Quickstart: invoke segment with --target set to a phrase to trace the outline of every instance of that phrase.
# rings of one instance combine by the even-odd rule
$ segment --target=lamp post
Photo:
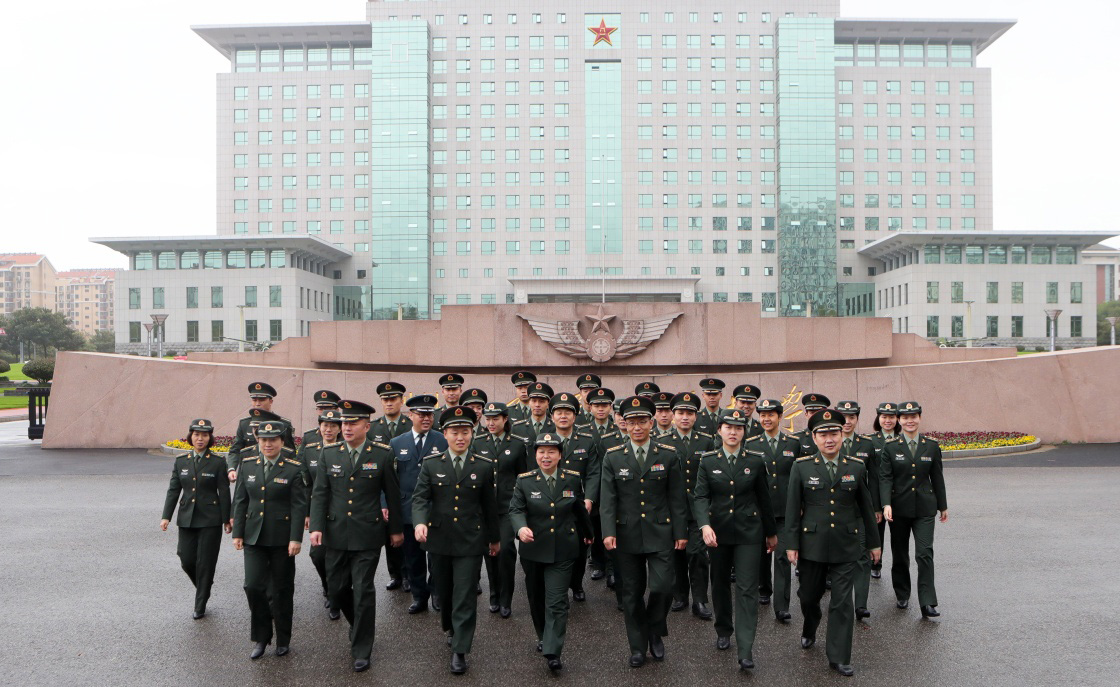
[[[972,324],[971,309],[972,305],[975,301],[970,300],[964,301],[967,305],[966,314],[965,327],[966,347],[973,347],[973,342],[971,332]]]
[[[151,316],[155,325],[155,329],[158,346],[158,357],[163,358],[163,341],[165,333],[164,323],[169,316],[166,314],[152,314]]]
[[[152,330],[155,325],[152,323],[143,323],[143,327],[144,327],[147,333],[147,341],[148,345],[147,356],[151,358],[152,346]]]
[[[1063,312],[1061,309],[1050,309],[1045,311],[1046,314],[1050,322],[1050,352],[1054,352],[1056,348],[1056,342],[1057,320],[1058,316]]]
[[[1106,317],[1106,319],[1109,323],[1111,328],[1111,345],[1114,346],[1116,345],[1116,330],[1117,322],[1120,321],[1120,317],[1113,316],[1109,317]]]

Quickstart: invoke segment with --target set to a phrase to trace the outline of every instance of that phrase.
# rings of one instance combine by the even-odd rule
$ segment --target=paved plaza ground
[[[551,677],[537,652],[522,586],[518,588],[510,621],[488,613],[484,593],[469,674],[458,679],[447,672],[448,654],[435,612],[408,617],[409,594],[384,591],[384,563],[379,571],[378,630],[370,672],[352,674],[344,621],[329,622],[307,553],[298,558],[292,654],[251,662],[241,554],[224,543],[207,618],[191,620],[193,589],[178,565],[174,528],[163,534],[157,526],[172,459],[138,450],[44,451],[26,440],[26,422],[0,422],[0,538],[4,548],[0,575],[3,621],[0,628],[0,685],[410,685],[643,684],[647,685],[804,684],[889,685],[1116,685],[1120,679],[1120,574],[1120,445],[1064,446],[1015,455],[951,462],[946,469],[951,521],[938,525],[935,546],[941,619],[922,621],[915,598],[909,611],[895,609],[887,568],[881,581],[872,581],[871,617],[857,628],[853,660],[858,675],[847,680],[828,670],[821,628],[816,647],[804,652],[798,642],[801,615],[795,599],[791,625],[776,624],[768,608],[760,614],[753,676],[738,673],[734,651],[716,652],[713,626],[686,612],[671,614],[666,661],[630,670],[622,617],[604,583],[587,580],[588,602],[573,605],[562,676]]]

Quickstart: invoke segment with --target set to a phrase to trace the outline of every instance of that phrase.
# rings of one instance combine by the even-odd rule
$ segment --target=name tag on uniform
[[[329,469],[329,472],[335,474],[341,474],[342,470],[342,465],[332,464]]]
[[[202,473],[202,476],[205,477],[211,477],[209,478],[215,477],[215,474],[211,473]]]
[[[932,458],[929,456],[923,456],[919,459],[923,462],[932,462]]]
[[[896,454],[895,456],[895,460],[898,461],[905,461],[907,457],[903,454]]]
[[[272,481],[277,484],[288,484],[288,480],[284,478],[277,477]]]
[[[573,455],[574,454],[586,453],[586,449],[577,449],[573,451]]]
[[[183,469],[181,469],[181,476],[188,476],[189,474],[189,470],[185,468]]]
[[[368,463],[362,464],[362,470],[369,471],[377,469],[377,463]]]
[[[254,483],[256,480],[256,475],[255,475],[249,474],[251,475],[247,475],[247,482],[250,483]]]
[[[651,472],[660,472],[665,470],[664,466],[661,464],[654,464],[650,469]]]
[[[858,452],[854,455],[856,455],[856,457],[864,458],[868,457],[869,454],[866,452]]]
[[[619,471],[618,476],[621,477],[628,477],[629,475],[629,469],[627,468],[620,468]]]
[[[815,485],[819,484],[819,477],[815,476],[811,476],[809,479],[809,484],[811,485]]]
[[[841,482],[846,483],[855,481],[855,477],[853,475],[847,474],[842,476],[841,481]]]
[[[574,498],[575,494],[574,495],[574,490],[564,490],[562,493],[562,498]]]
[[[530,498],[534,499],[538,499],[542,498],[542,493],[538,491],[534,491],[530,493]]]

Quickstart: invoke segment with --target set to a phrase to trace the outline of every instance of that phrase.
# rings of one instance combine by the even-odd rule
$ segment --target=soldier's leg
[[[376,617],[376,595],[375,578],[381,549],[373,549],[353,552],[350,561],[351,576],[353,583],[353,598],[355,619],[350,629],[351,650],[353,659],[369,659],[375,639]]]
[[[817,629],[822,617],[820,602],[825,590],[825,582],[827,578],[829,569],[828,564],[799,558],[798,567],[800,571],[798,594],[803,617],[803,624],[802,637],[815,638]]]
[[[858,564],[854,562],[831,564],[831,577],[833,585],[830,598],[826,643],[826,652],[829,662],[840,664],[851,664],[854,613],[853,594],[853,586],[858,570]]]
[[[689,555],[687,551],[673,551],[673,559],[675,574],[673,597],[674,602],[687,603],[689,598]]]
[[[525,577],[525,587],[531,616],[538,641],[543,641],[543,635],[545,627],[545,609],[544,564],[531,561],[522,558],[521,563]],[[568,586],[565,584],[565,595]]]
[[[440,599],[441,627],[444,632],[449,632],[453,631],[452,614],[452,596],[454,581],[452,567],[452,557],[439,554],[429,553],[429,568],[433,584],[434,595]]]
[[[268,593],[270,572],[269,567],[269,553],[266,547],[248,545],[244,546],[244,560],[245,570],[244,587],[251,615],[251,641],[269,643],[273,637],[272,626],[272,615],[269,605]]]
[[[222,529],[220,525],[212,527],[200,528],[198,541],[196,571],[196,592],[195,611],[204,612],[211,593],[219,553],[222,539]]]
[[[885,517],[877,523],[879,537],[882,547],[882,556],[879,562],[872,565],[872,570],[879,571],[883,568],[883,561],[888,547],[888,543],[885,534],[887,523]]]
[[[733,558],[736,571],[735,596],[735,630],[738,659],[753,660],[753,645],[757,628],[759,586],[758,573],[760,560],[765,544],[758,545],[740,545],[732,547],[730,552]]]
[[[673,549],[646,555],[646,563],[648,570],[648,583],[649,587],[648,598],[646,605],[646,621],[650,634],[664,637],[669,635],[666,620],[672,600],[672,589],[674,576],[673,561]]]
[[[515,589],[517,552],[512,525],[508,517],[503,517],[500,523],[501,548],[497,557],[499,576],[501,583],[499,598],[499,606],[506,608],[511,608]]]
[[[709,556],[712,587],[711,594],[715,628],[717,637],[732,637],[734,628],[733,605],[730,580],[731,570],[734,563],[733,558],[732,547],[720,546],[709,550]]]
[[[769,555],[773,558],[772,606],[775,614],[789,611],[791,598],[791,566],[783,550],[779,548]],[[784,518],[776,518],[778,533],[784,532]]]
[[[414,601],[427,604],[430,592],[427,580],[427,567],[426,554],[415,539],[413,526],[406,524],[403,529],[404,541],[402,546],[403,556],[403,571],[410,581],[411,593]]]
[[[589,547],[581,542],[579,544],[579,555],[573,563],[571,571],[570,588],[573,592],[582,591],[587,564],[587,559]]]
[[[854,587],[854,607],[866,609],[868,605],[868,600],[871,569],[871,561],[865,547],[866,533],[862,531],[857,534],[860,545],[861,556],[856,562],[856,570],[853,583]]]
[[[197,587],[197,565],[199,534],[199,528],[178,527],[178,533],[177,554],[180,560],[181,566],[193,585]]]
[[[542,651],[545,656],[561,656],[565,640],[567,623],[570,607],[568,593],[568,582],[571,578],[574,561],[569,560],[543,565],[542,584],[544,595],[544,628],[542,640],[543,644]]]
[[[295,557],[289,556],[286,545],[277,547],[269,547],[270,555],[269,565],[271,572],[273,590],[271,608],[276,631],[276,646],[282,646],[290,645],[293,621],[293,603],[295,579]]]
[[[488,581],[489,597],[489,604],[492,606],[499,606],[499,601],[501,585],[499,563],[498,557],[487,556],[484,557],[484,567]]]
[[[352,626],[354,622],[354,601],[352,573],[350,563],[350,552],[332,548],[327,544],[326,561],[328,580],[328,595],[331,609],[340,610]]]
[[[613,566],[610,562],[605,548],[602,543],[602,532],[598,504],[596,503],[593,507],[591,517],[594,534],[594,541],[590,548],[591,566],[598,570],[603,570],[605,573],[609,569],[613,571]]]
[[[892,583],[896,597],[900,601],[909,599],[911,592],[911,582],[909,569],[910,563],[909,554],[910,538],[913,522],[910,518],[901,517],[896,515],[890,525],[892,561],[891,573]]]
[[[403,580],[403,551],[400,547],[395,548],[391,546],[388,532],[384,545],[386,565],[389,576],[392,580]]]
[[[918,584],[918,599],[920,605],[938,606],[938,602],[935,588],[934,567],[934,554],[933,547],[935,524],[935,515],[916,519],[913,526],[915,546],[915,559],[917,564]]]
[[[471,652],[477,620],[477,597],[476,588],[479,581],[482,565],[482,556],[454,556],[452,560],[450,573],[454,579],[450,598],[446,598],[441,594],[441,602],[452,607],[452,624],[454,631],[452,642],[452,652],[464,654]]]
[[[323,546],[309,546],[309,556],[320,579],[324,595],[329,595],[329,590],[327,577],[326,558],[326,548]]]
[[[704,544],[701,532],[697,526],[689,529],[689,539],[686,551],[688,558],[688,576],[694,602],[708,604],[708,592],[710,571],[708,547]]]
[[[622,605],[629,646],[632,653],[645,653],[648,646],[648,639],[646,620],[646,608],[644,600],[647,578],[645,559],[643,555],[624,553],[615,548],[613,555],[617,578],[616,588]]]

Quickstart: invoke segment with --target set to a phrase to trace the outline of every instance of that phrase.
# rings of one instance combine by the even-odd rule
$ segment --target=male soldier
[[[807,422],[816,414],[827,408],[830,404],[830,400],[822,394],[813,393],[803,395],[802,402]],[[813,456],[817,450],[811,431],[807,428],[790,434],[800,442],[800,456]]]
[[[673,417],[672,402],[674,395],[667,392],[657,392],[652,398],[655,408],[653,438],[659,440],[671,434],[673,430]]]
[[[475,412],[478,422],[474,428],[474,440],[480,440],[485,434],[487,429],[483,426],[482,419],[482,414],[488,400],[487,394],[481,389],[474,388],[464,391],[460,397],[459,403]]]
[[[592,419],[591,423],[581,429],[598,437],[600,458],[607,449],[623,442],[623,436],[611,417],[615,395],[610,389],[600,387],[589,391],[586,396]],[[601,520],[599,516],[599,504],[596,500],[590,513],[594,536],[590,549],[591,580],[598,581],[609,575],[611,579],[610,588],[614,587],[614,567],[602,544]]]
[[[477,419],[469,408],[456,406],[444,410],[441,429],[449,444],[443,453],[427,457],[422,464],[413,497],[413,518],[416,540],[425,546],[431,557],[433,576],[442,605],[441,626],[447,634],[452,653],[450,669],[453,674],[464,674],[467,669],[466,654],[471,651],[477,619],[476,597],[483,555],[497,556],[501,547],[492,460],[468,452]]]
[[[685,480],[688,515],[688,535],[689,541],[686,551],[674,551],[675,579],[671,611],[675,612],[687,609],[690,590],[693,598],[692,613],[701,620],[710,621],[714,615],[708,605],[709,555],[693,513],[693,502],[700,457],[704,452],[715,450],[719,446],[713,437],[694,428],[700,406],[699,396],[691,392],[682,392],[672,398],[673,431],[659,440],[676,448]]]
[[[319,417],[328,410],[337,409],[337,405],[340,398],[337,393],[327,390],[319,390],[314,393],[313,400],[315,411],[316,423],[314,427],[308,430],[303,434],[300,445],[296,450],[297,459],[303,454],[305,446],[310,443],[316,443],[321,447],[323,438],[319,430]],[[302,461],[307,465],[306,459]]]
[[[612,416],[615,396],[612,390],[600,387],[600,388],[588,391],[586,395],[591,420],[584,428],[599,436],[601,440],[608,435],[618,432]]]
[[[528,390],[529,386],[537,381],[536,375],[529,371],[522,370],[515,373],[511,376],[511,381],[515,387],[516,397],[507,407],[509,412],[508,416],[511,422],[523,420],[526,420],[530,414],[528,408]]]
[[[878,478],[879,474],[878,454],[871,439],[856,433],[860,410],[858,401],[841,401],[836,404],[836,409],[843,417],[843,421],[841,454],[846,457],[853,457],[863,461],[866,467],[865,477],[868,489],[871,495],[877,523],[881,523],[883,518],[881,510]],[[856,619],[868,618],[871,614],[867,607],[871,574],[871,562],[869,557],[861,557],[854,585],[855,609]]]
[[[653,382],[643,382],[636,385],[634,393],[637,395],[652,399],[654,395],[660,391],[659,386]]]
[[[389,443],[391,439],[408,432],[411,428],[411,420],[402,413],[404,402],[403,396],[407,388],[401,383],[389,381],[379,384],[376,388],[382,407],[383,416],[371,422],[368,440],[383,443]]]
[[[530,414],[523,426],[524,432],[532,440],[534,440],[539,433],[555,431],[549,416],[549,402],[554,394],[553,389],[547,383],[538,382],[530,385],[528,392],[528,403]]]
[[[673,572],[672,551],[685,549],[687,544],[687,507],[683,477],[676,448],[650,440],[654,404],[647,398],[635,396],[622,401],[622,410],[629,424],[629,442],[607,451],[603,461],[600,505],[605,549],[613,551],[622,589],[621,598],[631,655],[628,664],[635,669],[645,664],[647,648],[655,660],[663,660],[665,655],[663,639],[668,633],[666,619],[672,596]]]
[[[594,419],[592,415],[588,398],[590,393],[596,389],[602,386],[601,379],[598,375],[585,373],[576,378],[578,392],[577,395],[580,405],[580,409],[576,421],[576,428],[583,428],[592,423]]]
[[[256,444],[256,438],[251,434],[249,424],[253,417],[253,412],[240,420],[234,438],[227,456],[228,477],[231,483],[235,482],[237,470],[239,466],[239,457],[241,450],[247,446]],[[271,412],[276,390],[269,384],[262,382],[253,382],[248,385],[251,410],[255,410]],[[280,418],[285,426],[285,432],[282,437],[283,445],[295,451],[295,447],[291,422],[285,418]]]
[[[462,390],[462,386],[466,379],[461,374],[450,373],[440,377],[439,382],[445,403],[435,409],[434,420],[435,426],[442,427],[441,420],[441,415],[443,411],[450,407],[458,406]]]
[[[235,458],[232,454],[232,450],[227,457],[227,466],[232,463],[238,465],[242,464],[246,458],[255,458],[259,456],[259,446],[257,440],[257,430],[260,424],[266,422],[275,422],[278,426],[286,424],[282,417],[270,411],[258,408],[253,408],[249,410],[248,434],[253,442],[245,446],[239,451]],[[232,475],[236,473],[231,471]]]
[[[354,672],[367,671],[375,635],[376,603],[375,577],[380,551],[387,537],[394,548],[402,544],[399,482],[389,444],[367,440],[373,407],[358,401],[341,400],[339,405],[342,421],[343,442],[323,451],[311,501],[310,541],[314,545],[327,547],[328,584],[331,599],[350,624],[350,640]],[[387,519],[381,509],[383,498],[388,510]]]
[[[821,618],[820,600],[828,577],[832,579],[826,642],[826,652],[830,667],[846,677],[854,674],[851,662],[854,613],[852,589],[860,558],[869,554],[874,562],[881,555],[872,500],[866,485],[866,467],[860,459],[841,456],[843,416],[834,410],[826,409],[810,417],[808,429],[818,450],[814,455],[798,458],[791,470],[787,503],[784,547],[790,562],[800,566],[799,596],[804,620],[801,641],[802,649],[812,648]]]
[[[746,442],[745,447],[762,455],[767,470],[769,493],[779,532],[784,528],[789,475],[794,462],[800,453],[800,444],[797,439],[780,431],[780,424],[784,409],[780,401],[768,398],[756,404],[762,432]],[[766,606],[774,596],[774,612],[777,620],[786,624],[791,618],[789,611],[791,596],[791,568],[787,558],[781,551],[777,556],[763,551],[760,561],[759,582],[759,603]]]
[[[745,442],[763,432],[759,422],[753,418],[756,408],[756,403],[762,392],[758,387],[748,384],[743,384],[736,387],[733,391],[733,396],[735,403],[735,408],[739,410],[746,416],[747,420],[745,427],[744,442]]]
[[[307,468],[312,490],[319,472],[319,466],[324,448],[334,448],[340,439],[342,424],[341,414],[335,406],[325,408],[318,418],[319,423],[314,436],[309,432],[305,434],[297,453],[297,457]],[[328,615],[331,620],[338,620],[341,616],[338,606],[330,601],[326,559],[326,548],[322,545],[312,544],[309,548],[309,555],[320,578],[324,596],[326,600],[324,605],[328,610]]]
[[[716,378],[708,378],[700,381],[699,385],[702,391],[704,406],[697,415],[695,426],[696,429],[714,436],[717,430],[721,407],[723,391],[726,385],[724,381]]]
[[[600,442],[593,433],[574,429],[579,403],[575,395],[561,392],[551,398],[549,407],[555,435],[560,438],[561,457],[559,468],[578,473],[583,481],[584,504],[589,515],[599,498],[600,490],[601,449]],[[581,602],[586,600],[583,580],[587,565],[587,545],[580,543],[580,557],[573,563],[571,587],[574,601]]]
[[[423,460],[426,456],[440,453],[447,449],[447,442],[443,435],[431,426],[437,399],[434,395],[421,394],[410,398],[407,402],[411,424],[410,432],[398,436],[390,441],[400,485],[404,541],[402,571],[409,585],[413,600],[408,609],[408,614],[418,614],[427,611],[430,598],[435,610],[439,611],[438,598],[431,594],[431,581],[426,555],[415,538],[412,501],[414,490]],[[383,514],[387,518],[387,502]]]

